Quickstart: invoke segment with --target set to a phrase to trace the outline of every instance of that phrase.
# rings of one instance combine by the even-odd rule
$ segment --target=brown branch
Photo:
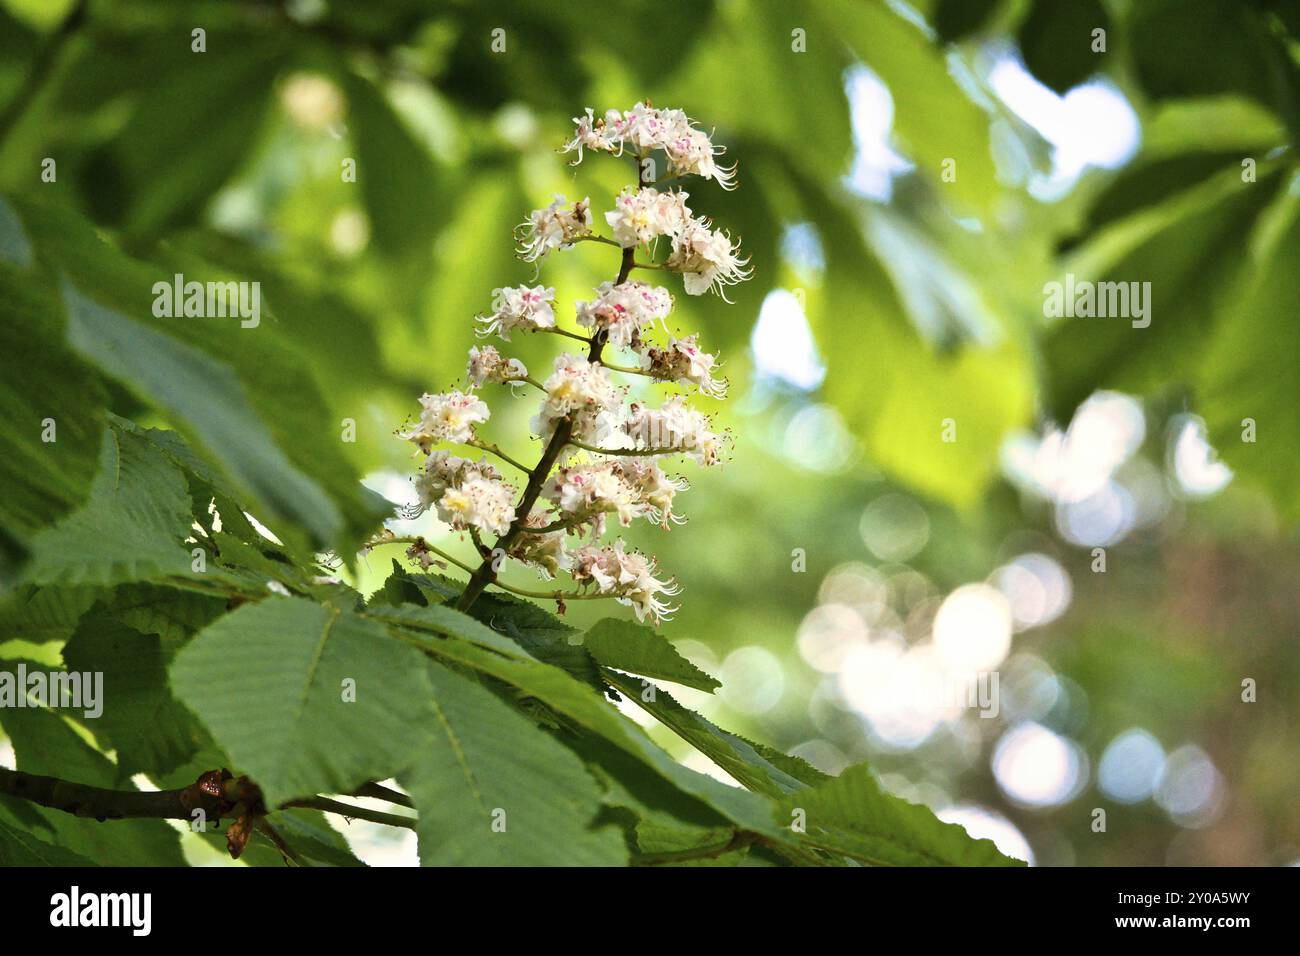
[[[230,814],[237,802],[248,799],[250,795],[247,784],[237,793],[228,793],[229,776],[223,782],[220,771],[211,771],[202,775],[191,785],[177,789],[148,792],[111,790],[0,767],[0,793],[15,797],[80,817],[92,818],[101,821],[137,818],[150,818],[192,820],[195,809],[201,809],[208,818],[215,820]]]

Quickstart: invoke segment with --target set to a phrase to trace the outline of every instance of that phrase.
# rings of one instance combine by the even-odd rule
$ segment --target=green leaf
[[[0,820],[0,867],[75,867],[96,866],[96,863],[86,857],[57,845],[38,839],[34,835]]]
[[[981,213],[989,213],[1001,192],[992,156],[988,116],[966,93],[951,72],[943,51],[935,47],[917,26],[907,21],[882,2],[842,4],[826,2],[823,6],[837,29],[836,40],[847,43],[857,56],[887,84],[894,103],[894,130],[905,151],[940,195],[951,198],[954,204]],[[956,181],[944,183],[942,177],[945,161],[956,160]]]
[[[0,486],[6,490],[0,498],[0,532],[24,545],[37,530],[65,514],[84,500],[94,473],[107,393],[97,373],[61,343],[63,326],[56,297],[28,272],[32,246],[7,199],[0,197],[0,298],[5,304],[5,319],[0,325],[0,353],[6,357],[4,374],[0,379]]]
[[[73,348],[146,399],[159,405],[194,431],[210,454],[223,463],[238,486],[272,515],[290,517],[312,531],[318,541],[329,542],[335,538],[342,520],[337,508],[316,483],[297,470],[274,441],[250,405],[236,372],[197,349],[104,307],[65,283],[64,297],[68,310],[68,338]]]
[[[103,431],[99,467],[87,505],[38,535],[32,542],[32,557],[24,576],[35,584],[107,584],[189,573],[191,557],[182,544],[191,526],[191,503],[183,476],[152,444],[137,436],[111,426]]]
[[[177,832],[164,821],[139,819],[104,822],[75,816],[56,810],[23,803],[23,811],[14,811],[9,803],[10,816],[17,826],[19,812],[24,820],[36,813],[44,823],[31,829],[34,835],[87,858],[100,865],[123,866],[184,866]],[[38,707],[0,708],[0,724],[15,749],[17,770],[51,776],[86,785],[112,789],[133,789],[133,783],[108,758],[91,747],[58,712]],[[0,660],[0,671],[17,672],[18,661]],[[48,672],[48,667],[28,661],[26,670]]]
[[[428,678],[433,687],[434,715],[415,764],[401,779],[416,803],[421,864],[426,865],[535,865],[605,866],[626,864],[626,852],[617,829],[592,825],[602,803],[597,784],[574,754],[485,689],[431,661],[427,663]]]
[[[595,624],[584,636],[583,645],[600,664],[646,677],[670,681],[710,693],[721,684],[680,655],[670,642],[648,627],[618,618],[605,618]]]
[[[1195,406],[1206,418],[1210,442],[1240,477],[1269,490],[1280,511],[1292,521],[1300,520],[1300,484],[1295,465],[1295,437],[1300,434],[1300,372],[1296,371],[1300,349],[1300,330],[1294,314],[1300,295],[1300,178],[1294,173],[1274,207],[1269,209],[1252,239],[1242,280],[1226,306],[1204,353]],[[1255,420],[1255,441],[1243,441],[1244,419]]]
[[[244,279],[161,245],[155,251],[161,262],[143,262],[123,254],[75,213],[43,202],[13,200],[36,250],[58,316],[64,311],[68,283],[93,306],[68,325],[92,359],[136,395],[153,403],[192,439],[230,487],[226,491],[296,548],[335,546],[344,554],[392,508],[362,486],[338,439],[338,424],[300,352],[313,347],[310,340],[279,332],[276,318],[265,306],[257,328],[243,328],[237,318],[217,316],[170,318],[153,316],[154,285],[182,272],[193,282]]]
[[[423,256],[447,210],[438,188],[441,176],[428,151],[415,139],[389,105],[384,95],[367,80],[348,72],[342,77],[349,104],[349,124],[356,153],[357,182],[369,213],[375,242],[383,252],[394,257]]]
[[[174,770],[192,757],[207,737],[192,715],[177,703],[167,685],[166,667],[170,656],[161,638],[97,616],[85,620],[62,651],[67,670],[102,675],[103,681],[102,716],[81,721],[107,749],[115,749],[120,770],[127,774],[142,772],[155,776]]]
[[[723,730],[699,715],[683,707],[664,690],[615,672],[606,671],[606,679],[643,709],[706,755],[748,789],[776,797],[804,788],[801,781],[767,759],[751,741]]]
[[[420,606],[409,604],[404,604],[393,607],[371,606],[366,613],[367,617],[386,624],[416,631],[458,637],[511,658],[524,659],[533,659],[531,655],[515,641],[495,631],[471,617],[452,608],[439,605]]]
[[[101,592],[95,587],[66,587],[55,584],[47,587],[22,585],[0,599],[0,641],[21,640],[36,644],[65,640],[71,636],[83,614],[90,609]]]
[[[873,463],[900,482],[924,494],[959,507],[973,508],[998,472],[1002,444],[1007,432],[1030,423],[1034,399],[1033,371],[1024,341],[1009,328],[983,329],[984,342],[969,333],[946,343],[924,338],[910,320],[894,281],[867,240],[862,225],[852,211],[806,182],[801,194],[809,212],[822,229],[827,259],[825,302],[814,320],[827,359],[826,396],[841,411],[849,427],[862,440]],[[944,419],[955,420],[958,441],[943,442]],[[909,243],[909,257],[929,256],[923,244]],[[856,341],[870,347],[859,350],[826,346]],[[933,275],[914,281],[914,286],[934,283]]]
[[[1049,280],[1064,285],[1071,274],[1078,289],[1080,282],[1149,283],[1149,327],[1135,327],[1132,319],[1121,317],[1068,317],[1057,320],[1048,333],[1043,347],[1048,373],[1050,407],[1058,421],[1068,421],[1075,407],[1096,390],[1105,387],[1142,395],[1169,384],[1190,384],[1217,318],[1232,308],[1231,296],[1244,263],[1238,251],[1246,245],[1256,219],[1278,190],[1278,173],[1261,163],[1259,182],[1244,183],[1235,164],[1197,186],[1106,227],[1062,260]]]
[[[529,660],[510,659],[458,639],[448,638],[443,640],[429,639],[422,642],[423,647],[440,660],[469,668],[497,679],[543,702],[553,710],[636,758],[685,793],[698,799],[741,827],[779,837],[784,836],[773,822],[771,804],[761,796],[728,786],[680,765],[652,741],[639,727],[620,715],[593,689],[556,667]]]
[[[174,223],[193,219],[248,154],[250,141],[256,138],[275,87],[275,76],[283,55],[276,46],[254,36],[212,33],[207,52],[178,59],[164,75],[154,79],[137,102],[131,117],[105,148],[96,153],[84,175],[98,187],[88,191],[100,219],[111,218],[115,224],[132,234],[153,234]]]
[[[1111,22],[1100,0],[1073,0],[1063,3],[1046,0],[1034,0],[1028,15],[1022,23],[1017,37],[1026,67],[1045,85],[1061,94],[1103,69],[1106,54],[1092,51],[1094,29],[1103,29],[1108,38],[1111,32]]]
[[[260,785],[270,806],[319,793],[349,792],[366,781],[387,779],[411,764],[420,735],[418,727],[429,714],[429,687],[419,652],[392,639],[381,625],[354,614],[298,598],[273,598],[241,607],[204,630],[177,655],[170,672],[174,693],[195,712],[238,767]],[[348,690],[355,690],[355,700],[344,699]]]
[[[868,766],[857,765],[818,787],[803,790],[786,798],[782,821],[791,821],[798,810],[807,816],[805,842],[873,865],[920,866],[1012,866],[1024,864],[1001,854],[990,840],[972,840],[960,826],[939,821],[928,808],[884,793]]]
[[[468,613],[497,632],[505,635],[527,651],[531,657],[559,668],[603,693],[604,687],[597,664],[582,644],[575,642],[581,637],[578,629],[566,624],[536,605],[509,595],[494,593],[480,595]]]
[[[224,599],[177,588],[169,588],[146,584],[117,587],[110,602],[106,602],[102,609],[103,614],[143,634],[156,635],[161,639],[163,648],[170,651],[176,649],[196,632],[211,623],[228,609]]]

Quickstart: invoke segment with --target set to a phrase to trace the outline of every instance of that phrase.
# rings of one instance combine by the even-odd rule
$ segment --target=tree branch
[[[183,788],[150,792],[111,790],[0,767],[0,793],[15,797],[80,817],[92,818],[101,821],[140,818],[192,820],[195,809],[201,809],[207,817],[216,820],[230,814],[239,799],[248,799],[247,791],[237,795],[227,794],[223,787],[212,785],[214,771],[202,775],[192,784]]]

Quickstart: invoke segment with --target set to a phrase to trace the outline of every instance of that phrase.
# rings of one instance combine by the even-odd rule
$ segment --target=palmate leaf
[[[680,790],[704,803],[738,826],[780,838],[783,834],[775,824],[770,803],[763,796],[728,786],[678,764],[637,726],[617,713],[597,691],[556,667],[528,659],[509,658],[456,638],[437,639],[404,630],[407,635],[439,660],[488,675],[544,703],[558,714],[634,757]]]
[[[237,765],[231,770],[247,774],[261,786],[269,806],[318,793],[348,792],[366,781],[389,778],[408,766],[422,737],[421,725],[429,715],[430,690],[420,653],[390,638],[382,625],[352,613],[300,598],[272,597],[240,608],[203,630],[176,658],[169,673],[176,696],[194,712]],[[355,700],[344,699],[346,690],[355,690]]]
[[[33,539],[31,561],[24,573],[27,580],[37,584],[104,585],[190,572],[190,555],[182,543],[191,525],[191,503],[183,475],[147,440],[113,426],[104,429],[97,473],[86,505]]]
[[[608,618],[600,620],[585,633],[583,645],[599,663],[605,666],[651,678],[666,680],[710,693],[721,684],[680,655],[671,643],[648,627],[618,618]]]
[[[924,866],[1014,866],[1023,864],[1001,854],[990,840],[972,840],[960,826],[939,821],[929,809],[885,793],[867,766],[858,764],[818,787],[804,789],[785,798],[784,820],[793,821],[800,810],[806,819],[805,842],[873,865]]]
[[[433,692],[434,720],[428,725],[428,739],[419,745],[414,766],[400,778],[412,796],[419,814],[418,837],[422,865],[623,865],[627,857],[621,834],[614,826],[593,824],[602,804],[600,790],[577,756],[474,681],[431,661],[425,666]]]

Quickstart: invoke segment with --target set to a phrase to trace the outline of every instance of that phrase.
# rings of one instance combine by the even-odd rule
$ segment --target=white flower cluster
[[[502,479],[498,471],[484,460],[476,461],[452,456],[444,449],[430,454],[415,482],[422,510],[434,507],[440,519],[460,532],[472,527],[498,535],[505,534],[514,518],[514,506],[517,490]]]
[[[555,290],[538,285],[534,287],[522,286],[493,289],[492,314],[475,317],[484,326],[477,331],[481,337],[496,332],[504,341],[510,341],[510,333],[515,330],[536,331],[556,327],[553,305]]]
[[[583,116],[574,118],[576,136],[563,146],[566,152],[577,151],[576,163],[582,161],[584,149],[620,155],[629,148],[640,155],[661,149],[667,158],[669,176],[695,175],[718,182],[725,189],[735,189],[735,165],[723,167],[715,161],[725,150],[713,144],[709,135],[698,129],[683,111],[674,109],[656,109],[645,103],[638,103],[629,111],[610,110],[598,119],[589,107]]]
[[[591,234],[592,222],[588,198],[569,205],[565,196],[557,195],[550,206],[533,211],[527,220],[517,228],[517,237],[520,243],[519,254],[526,261],[538,261],[544,259],[552,250],[569,247],[581,237]]]
[[[673,271],[682,273],[685,291],[691,295],[701,295],[712,290],[722,294],[725,287],[748,279],[751,273],[747,257],[741,257],[728,234],[714,227],[708,218],[694,216],[686,203],[689,194],[679,190],[660,193],[651,187],[626,189],[617,197],[615,209],[605,214],[615,240],[624,248],[650,244],[660,237],[668,237],[672,246],[665,265]]]
[[[398,433],[401,438],[415,442],[423,452],[428,453],[432,445],[440,442],[462,443],[471,439],[475,425],[487,421],[491,413],[486,403],[472,394],[453,391],[445,394],[423,394],[420,400],[422,408],[420,419],[413,428]]]
[[[496,348],[490,345],[470,348],[467,376],[472,386],[481,387],[485,382],[500,383],[517,383],[526,380],[528,374],[526,368],[518,358],[504,358]]]
[[[667,325],[675,301],[667,288],[631,279],[628,273],[646,267],[681,275],[688,294],[717,291],[749,277],[749,267],[728,235],[692,213],[683,190],[660,191],[643,181],[621,193],[605,217],[612,236],[596,236],[588,198],[571,204],[561,195],[550,206],[534,211],[517,232],[522,259],[536,262],[579,241],[597,241],[620,248],[618,278],[599,284],[590,300],[576,302],[574,322],[586,335],[558,327],[554,288],[526,285],[493,289],[491,312],[478,317],[480,336],[495,334],[508,343],[515,332],[550,333],[583,341],[586,354],[560,353],[544,382],[531,378],[522,363],[485,344],[469,350],[468,390],[422,396],[419,422],[398,435],[415,443],[428,457],[415,481],[420,511],[431,510],[455,530],[469,532],[486,563],[489,551],[535,568],[547,581],[567,571],[580,588],[575,593],[553,592],[557,601],[609,596],[633,608],[638,620],[663,620],[672,610],[665,600],[679,589],[661,576],[653,558],[624,548],[623,541],[601,546],[610,514],[625,528],[640,517],[664,528],[681,521],[674,502],[687,483],[663,471],[659,457],[686,457],[708,467],[721,461],[729,439],[714,431],[710,418],[675,393],[658,403],[628,400],[629,387],[611,380],[611,371],[645,383],[691,387],[712,398],[725,397],[726,380],[717,378],[718,357],[701,349],[695,334],[676,337]],[[638,104],[629,112],[611,111],[598,120],[589,108],[567,150],[633,154],[639,163],[654,151],[664,151],[671,176],[698,175],[732,188],[734,169],[716,165],[720,149],[681,112]],[[490,384],[538,388],[544,393],[530,427],[543,448],[539,462],[530,468],[478,437],[475,427],[489,420],[489,409],[475,391]],[[485,460],[475,461],[432,448],[436,443],[467,444],[489,451],[528,475],[522,493]],[[439,551],[419,537],[409,553],[427,565]],[[668,253],[658,262],[637,259],[653,253],[660,237],[668,239]],[[630,364],[614,364],[605,350],[627,349],[634,357]],[[498,536],[491,549],[479,539],[480,532]]]
[[[673,596],[681,590],[675,583],[655,577],[657,566],[653,560],[637,552],[626,552],[621,539],[612,546],[585,546],[574,553],[570,573],[576,581],[593,584],[601,594],[613,596],[618,602],[632,607],[639,621],[643,621],[647,616],[655,620],[663,620],[674,610],[659,596]]]
[[[604,332],[608,343],[618,347],[638,348],[641,342],[641,331],[657,323],[663,323],[672,310],[673,298],[666,288],[651,286],[645,283],[630,280],[618,285],[607,281],[596,288],[597,299],[576,302],[576,322],[582,327]]]

